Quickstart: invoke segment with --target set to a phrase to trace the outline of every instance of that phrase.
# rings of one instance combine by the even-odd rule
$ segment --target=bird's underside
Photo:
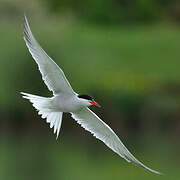
[[[73,119],[85,129],[98,139],[105,143],[106,147],[107,146],[127,161],[135,164],[149,171],[158,174],[162,174],[159,172],[151,169],[146,166],[136,159],[128,150],[124,145],[119,138],[111,128],[104,122],[93,112],[89,108],[85,106],[83,107],[80,103],[81,101],[85,103],[85,100],[82,100],[82,96],[77,97],[77,93],[74,92],[70,84],[66,78],[62,70],[46,53],[41,47],[34,37],[30,29],[26,16],[24,18],[24,39],[29,51],[37,64],[40,72],[41,72],[42,78],[47,86],[49,90],[53,92],[53,98],[56,98],[56,96],[67,95],[71,96],[73,100],[72,101],[69,106],[75,106],[73,111],[69,111],[71,114]],[[58,137],[60,130],[62,119],[62,115],[65,110],[60,111],[57,109],[51,108],[51,104],[52,98],[47,98],[34,95],[26,93],[22,93],[24,98],[28,99],[37,110],[39,115],[43,118],[49,123],[51,128],[54,128],[54,133],[57,133],[57,137]],[[64,104],[68,105],[66,101],[64,101]]]

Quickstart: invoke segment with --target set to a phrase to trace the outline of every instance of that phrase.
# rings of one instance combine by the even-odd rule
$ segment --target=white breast
[[[82,107],[83,109],[83,105],[80,102],[78,97],[76,95],[72,95],[60,94],[62,95],[54,96],[52,99],[52,106],[55,111],[68,112],[75,112],[81,109]]]

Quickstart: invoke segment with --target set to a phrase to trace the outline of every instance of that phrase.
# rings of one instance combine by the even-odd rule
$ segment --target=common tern
[[[29,100],[38,112],[38,114],[50,124],[50,128],[54,128],[54,135],[56,132],[56,138],[58,138],[61,126],[63,113],[70,113],[73,119],[79,124],[86,130],[93,134],[96,138],[102,141],[107,146],[116,153],[123,158],[128,162],[131,162],[149,171],[158,174],[162,174],[146,166],[135,158],[129,151],[122,142],[112,129],[104,122],[94,113],[88,107],[93,105],[99,107],[101,106],[90,96],[85,94],[77,94],[72,88],[70,84],[66,78],[64,73],[60,67],[51,59],[41,47],[35,38],[32,33],[27,19],[24,14],[24,22],[23,26],[24,38],[26,45],[30,53],[37,64],[43,80],[46,85],[51,92],[52,90],[53,96],[51,97],[43,97],[26,93],[21,92],[24,98]]]

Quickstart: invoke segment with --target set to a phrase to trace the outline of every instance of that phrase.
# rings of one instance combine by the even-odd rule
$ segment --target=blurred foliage
[[[179,179],[179,167],[178,163],[179,157],[176,157],[178,148],[171,144],[170,146],[163,142],[154,144],[151,141],[151,146],[157,147],[153,149],[148,146],[146,141],[142,141],[141,148],[135,147],[131,148],[140,152],[134,154],[151,167],[164,172],[165,176],[156,175],[146,171],[145,170],[130,163],[128,163],[103,145],[103,144],[96,141],[94,144],[81,141],[72,141],[72,138],[65,138],[61,136],[59,142],[56,142],[52,139],[44,138],[39,139],[35,137],[21,137],[7,140],[0,144],[0,152],[1,156],[0,167],[0,178],[8,180],[37,180],[42,179],[47,180],[51,179],[56,180],[75,180],[73,179],[88,180],[96,179],[103,180],[115,179],[142,180],[160,180]],[[168,151],[172,152],[171,156],[169,157]],[[164,149],[164,152],[161,150]],[[136,143],[130,142],[134,144]],[[175,159],[175,163],[173,163]]]
[[[145,26],[129,28],[121,27],[114,27],[105,29],[97,26],[92,26],[80,24],[64,25],[57,24],[56,28],[43,24],[43,29],[39,26],[37,27],[38,31],[32,28],[37,38],[42,44],[45,50],[60,64],[75,90],[79,92],[84,91],[94,91],[104,94],[110,92],[112,96],[116,96],[115,94],[121,90],[143,95],[149,93],[155,89],[161,89],[165,83],[171,82],[178,83],[180,75],[178,68],[180,64],[179,59],[180,58],[178,45],[180,40],[180,30],[174,26],[161,26],[147,27]],[[1,104],[12,104],[8,100],[12,99],[14,95],[10,97],[13,92],[24,90],[33,91],[38,94],[43,91],[47,91],[45,86],[42,81],[36,65],[32,59],[22,39],[22,35],[20,27],[15,28],[14,25],[7,27],[1,27],[0,31],[2,35],[1,42],[4,44],[1,49],[1,57],[6,60],[0,62],[1,74],[0,78],[4,85],[0,90],[2,94],[6,94],[2,97]],[[28,82],[32,79],[38,79],[32,84]],[[11,83],[7,83],[7,78],[6,73],[8,70],[8,81]],[[15,60],[15,64],[10,63]],[[83,73],[85,78],[81,78]],[[11,30],[13,26],[13,32]]]
[[[59,24],[55,22],[56,28],[52,25],[47,26],[47,23],[38,25],[32,29],[37,39],[52,58],[61,66],[75,91],[92,95],[104,108],[109,110],[102,113],[110,117],[114,125],[121,126],[127,135],[141,134],[152,135],[157,135],[165,132],[173,137],[179,136],[178,129],[180,125],[178,122],[180,103],[180,91],[179,83],[180,73],[179,69],[180,63],[180,57],[178,45],[180,40],[180,29],[175,26],[153,26],[115,27],[114,26],[106,28],[100,26],[76,23],[70,24]],[[28,113],[27,107],[24,105],[25,101],[21,99],[19,92],[23,91],[26,92],[44,96],[51,96],[43,82],[40,74],[36,65],[24,44],[20,28],[13,25],[1,26],[0,32],[2,36],[1,41],[3,45],[0,50],[1,56],[5,61],[0,61],[0,80],[3,85],[0,89],[1,99],[0,105],[2,113],[9,119],[13,118],[20,119]],[[29,102],[28,108],[32,108]],[[17,124],[14,121],[10,123]],[[119,121],[115,120],[122,119]]]
[[[31,14],[31,17],[35,17],[37,19],[41,19],[39,18],[46,17],[47,19],[47,13],[45,5],[41,0],[33,0],[29,1],[21,0],[0,0],[0,20],[1,24],[3,22],[16,22],[16,25],[18,21],[21,21],[22,23],[22,17],[24,13]]]
[[[72,0],[46,0],[48,4],[49,9],[53,12],[62,14],[65,12],[71,13],[77,17],[86,21],[101,24],[99,23],[106,24],[112,24],[143,23],[147,23],[159,21],[163,19],[166,20],[172,19],[177,21],[180,20],[180,15],[179,11],[180,7],[180,2],[177,0],[164,0],[166,1],[160,0],[85,0],[87,1],[79,0],[76,1]]]
[[[173,22],[179,22],[180,4],[178,0],[137,0],[133,1],[127,0],[97,1],[93,0],[81,1],[63,0],[59,1],[51,0],[46,0],[47,9],[50,9],[49,13],[44,12],[45,1],[8,0],[0,0],[0,25],[1,43],[0,80],[1,84],[0,93],[0,114],[1,118],[0,133],[0,179],[10,180],[53,179],[69,180],[74,179],[116,179],[126,179],[130,180],[141,179],[179,179],[180,149],[179,139],[180,135],[180,115],[179,111],[180,107],[180,60],[179,46],[180,38],[180,27],[167,23],[152,25],[152,22]],[[19,93],[21,91],[44,96],[52,95],[47,89],[42,80],[36,64],[29,53],[22,38],[21,20],[24,10],[27,14],[33,33],[44,49],[57,63],[63,69],[73,88],[77,92],[90,94],[102,105],[101,109],[91,107],[118,135],[136,157],[150,167],[165,173],[165,176],[156,176],[126,162],[79,126],[67,114],[63,113],[63,124],[58,143],[48,126],[37,114],[30,103],[23,99]],[[112,26],[109,24],[117,24]],[[121,24],[129,24],[124,26]]]

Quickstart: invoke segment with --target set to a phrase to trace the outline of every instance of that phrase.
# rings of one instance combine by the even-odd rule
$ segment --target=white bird
[[[37,110],[39,115],[44,119],[46,118],[47,123],[50,123],[50,128],[54,128],[54,133],[56,133],[58,138],[61,126],[63,112],[67,113],[71,113],[72,117],[79,124],[86,130],[93,134],[96,138],[102,141],[107,146],[128,162],[131,162],[147,170],[157,174],[162,174],[159,172],[151,169],[143,164],[134,157],[124,145],[112,129],[104,122],[93,112],[87,107],[94,105],[100,107],[98,103],[90,96],[81,94],[77,94],[72,88],[70,84],[66,78],[62,70],[46,53],[41,47],[34,37],[32,33],[26,16],[24,16],[24,25],[23,23],[24,38],[27,48],[28,46],[29,51],[37,64],[42,75],[42,78],[49,90],[53,92],[53,97],[48,98],[21,92],[23,98],[28,99]]]

